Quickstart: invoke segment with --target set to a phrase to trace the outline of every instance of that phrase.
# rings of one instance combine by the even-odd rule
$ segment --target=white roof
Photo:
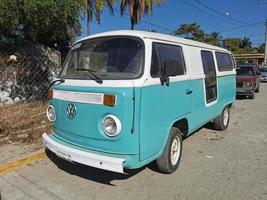
[[[88,36],[81,39],[76,42],[77,43],[85,40],[99,37],[110,36],[114,36],[118,35],[122,36],[123,35],[130,36],[134,36],[142,38],[147,38],[157,40],[161,40],[173,42],[182,44],[192,46],[200,47],[210,49],[227,52],[231,52],[227,50],[226,49],[215,46],[200,42],[175,36],[164,34],[159,33],[142,31],[132,30],[118,30],[116,31],[112,31],[100,33]]]

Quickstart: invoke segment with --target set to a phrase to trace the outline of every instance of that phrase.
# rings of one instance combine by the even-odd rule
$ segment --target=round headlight
[[[121,130],[121,123],[120,121],[116,116],[112,115],[109,115],[105,116],[102,122],[102,128],[106,135],[111,136],[109,137],[113,137],[119,134]]]
[[[49,106],[48,106],[46,114],[47,114],[47,117],[50,122],[54,122],[56,119],[56,115],[54,107],[51,105]]]

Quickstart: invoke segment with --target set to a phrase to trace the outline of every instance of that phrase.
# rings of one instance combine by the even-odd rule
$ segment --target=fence
[[[46,93],[49,84],[58,73],[60,69],[59,66],[46,57],[30,57],[22,56],[20,57],[12,56],[0,58],[0,144],[12,141],[32,142],[34,140],[39,140],[42,133],[50,129],[50,125],[46,119],[45,112],[47,106]]]

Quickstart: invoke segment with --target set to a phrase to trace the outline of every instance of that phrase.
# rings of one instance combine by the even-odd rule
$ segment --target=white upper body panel
[[[206,77],[204,75],[200,53],[201,50],[208,50],[214,52],[222,52],[231,54],[231,52],[225,49],[215,46],[195,41],[174,36],[157,33],[141,31],[125,30],[120,30],[118,31],[114,31],[101,33],[89,36],[82,39],[76,42],[73,46],[73,48],[81,42],[86,40],[91,39],[102,37],[115,36],[133,36],[141,38],[144,42],[145,46],[145,57],[144,72],[141,78],[136,79],[132,80],[103,80],[102,84],[97,83],[93,80],[73,80],[68,79],[61,85],[77,86],[100,87],[140,87],[152,85],[160,84],[160,78],[152,78],[150,74],[151,59],[152,53],[152,42],[159,42],[161,43],[178,45],[182,47],[186,68],[186,74],[174,77],[170,77],[170,82],[180,81],[185,80],[202,79]],[[222,76],[226,75],[235,74],[235,70],[231,71],[223,72],[219,72],[217,67],[216,58],[215,61],[217,76]]]

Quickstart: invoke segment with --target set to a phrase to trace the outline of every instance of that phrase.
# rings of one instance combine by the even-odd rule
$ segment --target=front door
[[[140,160],[142,161],[157,155],[164,147],[171,127],[173,122],[180,117],[184,117],[191,112],[191,94],[192,92],[190,88],[189,74],[187,74],[182,48],[182,46],[159,43],[152,43],[152,50],[151,69],[150,73],[152,78],[149,78],[146,82],[141,92],[140,125]],[[174,75],[169,77],[170,81],[169,84],[162,84],[160,78],[162,75],[164,69],[164,65],[170,61],[173,63]]]

